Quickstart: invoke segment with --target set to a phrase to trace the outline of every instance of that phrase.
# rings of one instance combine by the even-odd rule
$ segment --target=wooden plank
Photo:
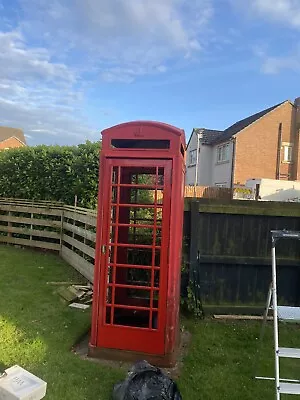
[[[198,247],[200,232],[200,225],[198,207],[198,203],[196,202],[192,202],[191,205],[191,210],[190,214],[191,218],[191,229],[190,256],[190,280],[193,281],[195,271],[197,270],[198,262],[198,253],[199,249]]]
[[[33,206],[27,205],[20,205],[8,204],[10,205],[0,203],[0,211],[8,211],[12,212],[29,213],[40,214],[54,216],[61,216],[62,214],[62,209],[56,208],[43,207],[32,205]]]
[[[96,227],[96,219],[97,221],[96,215],[88,215],[80,214],[76,212],[72,212],[70,211],[64,210],[64,217],[66,218],[73,219],[73,220],[88,224],[89,225]]]
[[[200,259],[199,261],[201,269],[201,264],[223,264],[235,266],[235,265],[264,266],[270,267],[271,263],[271,257],[250,257],[238,256],[216,255],[204,255],[200,254]],[[283,266],[300,266],[300,262],[299,259],[286,258],[282,257],[278,257],[276,261],[278,265]]]
[[[96,209],[92,209],[75,206],[68,205],[64,205],[64,209],[73,212],[78,212],[82,214],[95,215],[97,215],[97,211]]]
[[[61,249],[61,253],[60,253],[62,258],[73,267],[86,278],[91,282],[93,282],[94,276],[94,265],[90,263],[86,260],[65,246],[63,245]]]
[[[32,240],[17,238],[5,236],[0,236],[0,242],[10,244],[12,244],[24,246],[34,247],[46,249],[59,251],[60,249],[60,244]]]
[[[61,226],[61,221],[53,221],[49,220],[32,218],[20,217],[10,216],[0,215],[0,221],[4,221],[22,224],[36,225],[43,226],[55,227],[60,228]]]
[[[212,316],[214,319],[223,320],[255,320],[253,321],[263,320],[264,318],[264,316],[246,315],[241,315],[223,314],[219,314],[221,315],[216,314]],[[273,320],[273,316],[268,316],[267,319],[268,321],[272,321]]]
[[[67,230],[72,232],[85,239],[89,240],[93,242],[96,242],[96,233],[89,231],[77,226],[70,224],[66,222],[63,222],[63,230]]]
[[[63,206],[63,202],[58,201],[46,200],[32,200],[28,199],[10,198],[6,198],[0,197],[0,202],[4,202],[16,204],[16,203],[29,204],[39,204],[48,205]]]
[[[69,236],[64,234],[62,238],[62,240],[73,246],[84,253],[93,258],[95,257],[95,249],[94,249],[79,241]]]
[[[58,239],[58,241],[61,237],[61,236],[59,232],[54,232],[43,230],[39,230],[27,228],[23,228],[0,225],[0,231],[3,232],[16,233],[34,236],[40,237],[44,237]]]

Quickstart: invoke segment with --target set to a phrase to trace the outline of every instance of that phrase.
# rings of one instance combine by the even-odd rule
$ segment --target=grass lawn
[[[72,309],[66,306],[55,292],[55,287],[46,283],[50,281],[82,281],[78,274],[57,256],[12,247],[0,246],[0,370],[17,363],[48,382],[46,399],[51,400],[110,400],[113,384],[125,376],[124,370],[114,369],[90,362],[82,360],[70,351],[71,346],[88,329],[90,322],[90,312]],[[184,319],[183,324],[192,334],[192,341],[178,383],[184,400],[233,400],[274,399],[274,382],[253,381],[253,364],[256,357],[257,339],[261,323],[249,322],[220,322],[209,320],[196,322]],[[256,373],[273,375],[272,334],[272,325],[267,327],[260,368]],[[300,329],[293,325],[282,325],[281,330],[282,346],[300,347]],[[283,360],[282,376],[293,378],[300,378],[300,360]]]

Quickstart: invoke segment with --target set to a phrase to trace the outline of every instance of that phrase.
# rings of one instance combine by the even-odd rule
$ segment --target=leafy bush
[[[76,146],[48,146],[42,145],[34,147],[27,147],[2,151],[0,153],[0,197],[6,197],[23,198],[37,200],[46,200],[61,201],[67,204],[74,204],[75,194],[79,200],[77,204],[83,207],[95,207],[97,200],[98,177],[99,161],[99,151],[102,144],[98,142],[92,143],[88,141],[86,143]]]

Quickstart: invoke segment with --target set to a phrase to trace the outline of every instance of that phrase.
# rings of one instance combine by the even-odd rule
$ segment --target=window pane
[[[228,161],[229,159],[229,144],[226,144],[225,147],[225,154],[224,161]]]
[[[284,146],[284,161],[292,161],[292,151],[293,147],[291,146]]]
[[[190,164],[196,164],[197,160],[197,150],[194,150],[190,151]]]

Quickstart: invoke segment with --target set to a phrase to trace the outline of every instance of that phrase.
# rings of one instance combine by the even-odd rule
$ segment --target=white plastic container
[[[45,397],[46,391],[47,383],[19,366],[16,365],[5,370],[5,374],[0,378],[0,400],[39,400]]]

